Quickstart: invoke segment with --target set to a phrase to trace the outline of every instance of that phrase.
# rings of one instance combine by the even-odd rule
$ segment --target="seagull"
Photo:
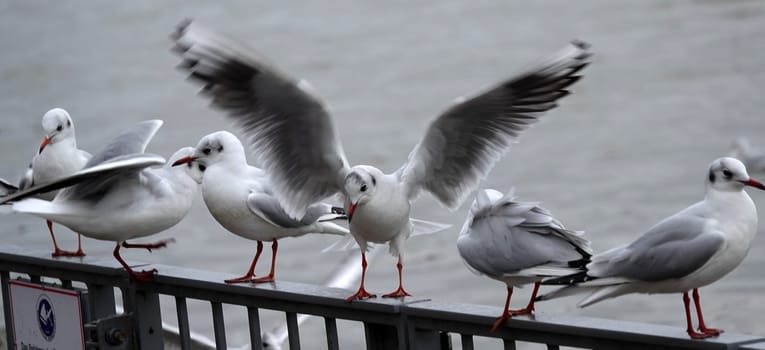
[[[217,222],[229,231],[241,237],[257,241],[257,251],[247,273],[241,277],[225,280],[226,283],[239,283],[246,282],[261,283],[274,281],[276,259],[279,239],[290,237],[297,237],[310,233],[345,235],[349,234],[348,229],[328,221],[347,218],[341,208],[337,208],[325,203],[317,203],[310,206],[300,220],[294,219],[286,214],[271,188],[271,181],[266,172],[258,168],[248,165],[243,145],[235,135],[226,131],[219,131],[204,136],[198,143],[193,153],[174,162],[174,166],[195,162],[207,166],[202,181],[203,198],[208,209]],[[254,270],[263,249],[263,241],[272,241],[272,257],[270,271],[266,277],[254,278]]]
[[[507,195],[492,189],[486,189],[478,193],[457,241],[457,247],[460,255],[471,271],[505,283],[507,287],[507,296],[503,313],[492,326],[491,332],[497,331],[510,317],[534,313],[534,303],[542,278],[565,276],[582,271],[592,254],[588,239],[583,238],[583,233],[566,229],[548,210],[535,203],[515,201],[512,189]],[[519,310],[508,310],[514,287],[520,287],[534,282],[534,288],[529,302],[526,308]]]
[[[428,191],[453,211],[478,184],[519,135],[547,111],[557,106],[557,101],[570,93],[567,89],[582,77],[577,73],[589,64],[590,53],[587,44],[576,41],[525,71],[473,97],[462,98],[434,120],[403,166],[390,174],[370,165],[349,166],[325,105],[305,81],[297,81],[268,64],[256,54],[221,36],[188,21],[181,23],[172,37],[175,42],[173,49],[182,59],[181,68],[189,72],[191,78],[204,84],[201,94],[211,98],[214,106],[225,110],[247,136],[259,164],[271,175],[273,192],[289,216],[302,217],[311,203],[338,193],[343,195],[351,233],[361,249],[362,259],[362,276],[359,288],[347,301],[375,297],[363,288],[367,264],[365,256],[368,243],[388,243],[390,253],[398,258],[399,288],[383,297],[409,297],[402,284],[402,250],[404,241],[411,235],[410,205],[422,189]]]
[[[738,266],[746,255],[757,232],[757,212],[753,201],[743,189],[748,185],[765,191],[765,186],[749,176],[743,163],[734,158],[724,157],[712,161],[707,175],[706,192],[704,199],[663,220],[651,228],[632,243],[593,256],[585,271],[572,275],[544,281],[543,284],[569,284],[537,299],[544,300],[581,293],[590,293],[577,306],[585,307],[603,300],[631,293],[682,293],[687,323],[687,332],[692,339],[705,338],[719,335],[722,330],[707,327],[702,314],[698,289],[717,281]],[[699,324],[698,333],[692,326],[689,294],[691,290],[693,296]]]
[[[49,183],[62,177],[70,175],[83,168],[91,157],[88,152],[78,149],[76,144],[74,123],[67,111],[61,108],[53,108],[44,114],[42,121],[42,126],[45,133],[37,153],[33,158],[27,170],[22,177],[18,189],[24,190],[30,187]],[[78,250],[73,252],[60,249],[57,243],[50,220],[45,220],[54,246],[53,256],[85,256],[81,243],[81,237],[78,233]],[[45,193],[40,193],[36,197],[46,200],[52,200],[58,192],[53,191]]]
[[[750,172],[757,173],[765,172],[765,152],[759,151],[754,149],[747,138],[743,137],[740,137],[732,142],[730,156],[741,160]]]
[[[63,225],[90,238],[117,242],[113,255],[134,280],[151,282],[156,269],[134,272],[119,254],[120,247],[153,249],[165,247],[169,240],[151,244],[133,244],[125,241],[160,232],[177,224],[189,211],[204,170],[203,166],[192,162],[183,167],[172,167],[160,156],[144,153],[146,146],[162,124],[162,120],[152,120],[139,123],[121,134],[90,160],[82,170],[44,185],[35,186],[0,199],[0,204],[14,200],[13,211],[36,215]],[[29,197],[50,191],[62,189],[51,202]],[[171,157],[171,161],[186,157],[193,153],[193,148],[187,147],[179,150]],[[159,168],[149,167],[165,164]]]

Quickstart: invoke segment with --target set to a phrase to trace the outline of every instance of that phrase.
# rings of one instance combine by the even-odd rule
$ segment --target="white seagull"
[[[159,119],[139,123],[121,134],[91,159],[83,169],[46,185],[32,187],[0,199],[0,203],[19,200],[12,205],[14,211],[36,215],[63,225],[90,238],[117,242],[113,255],[133,278],[140,281],[151,281],[156,270],[134,272],[119,254],[120,247],[153,249],[164,247],[168,241],[162,241],[152,244],[132,244],[125,241],[158,233],[178,223],[187,214],[202,177],[203,168],[192,162],[186,166],[173,168],[160,156],[144,153],[147,144],[162,124]],[[62,189],[51,202],[29,197],[40,193]],[[171,161],[189,156],[194,151],[190,146],[178,151],[171,157]],[[164,164],[162,168],[148,168]]]
[[[202,192],[206,206],[217,222],[229,231],[241,237],[257,241],[257,251],[247,273],[241,277],[225,280],[228,283],[252,282],[259,283],[274,281],[276,259],[279,239],[290,237],[297,237],[310,233],[319,233],[341,235],[348,235],[348,229],[327,221],[347,218],[341,208],[333,208],[330,204],[318,203],[309,206],[304,216],[299,220],[291,218],[284,210],[272,192],[270,179],[264,170],[248,165],[243,146],[237,137],[226,131],[219,131],[205,136],[199,141],[192,155],[175,161],[174,166],[196,161],[206,167],[202,182]],[[269,275],[259,278],[254,278],[254,270],[263,248],[263,241],[272,241],[272,257]]]
[[[429,191],[442,203],[455,210],[467,195],[472,191],[520,134],[547,111],[557,106],[557,100],[569,94],[568,87],[580,79],[579,71],[589,64],[590,53],[586,44],[574,42],[519,75],[506,80],[474,97],[462,98],[432,122],[423,138],[400,169],[387,174],[370,165],[349,166],[325,106],[303,80],[299,82],[280,72],[240,45],[189,22],[183,22],[172,36],[175,41],[174,50],[183,60],[180,66],[205,85],[201,94],[211,97],[213,105],[226,110],[248,136],[256,157],[271,176],[274,194],[290,217],[302,217],[310,204],[336,193],[343,193],[351,233],[361,248],[362,258],[362,277],[359,289],[347,301],[375,297],[364,289],[367,242],[389,243],[391,254],[398,256],[399,288],[384,297],[401,297],[409,295],[404,289],[401,280],[403,243],[412,232],[410,217],[410,204],[422,189]]]
[[[543,284],[572,284],[541,296],[536,300],[545,300],[562,296],[590,292],[588,296],[578,303],[581,308],[606,299],[630,293],[682,293],[687,321],[687,333],[693,338],[705,338],[719,335],[723,330],[707,328],[702,315],[698,288],[711,284],[724,276],[740,264],[746,255],[757,232],[757,212],[753,201],[743,189],[748,185],[765,191],[765,186],[749,176],[744,165],[737,159],[725,157],[717,159],[711,163],[706,182],[706,193],[703,200],[663,220],[651,228],[632,243],[595,255],[584,272],[543,282]],[[692,289],[699,325],[698,332],[692,327],[689,293]]]
[[[491,333],[500,328],[510,317],[534,313],[534,303],[542,278],[565,276],[582,271],[592,254],[588,239],[584,238],[583,233],[567,229],[546,209],[535,203],[515,201],[512,190],[506,195],[492,189],[486,189],[478,193],[457,241],[457,248],[462,258],[472,271],[502,282],[507,285],[507,294],[504,311],[491,328]],[[518,310],[509,310],[513,287],[519,287],[534,282],[534,288],[529,302],[526,308]]]
[[[59,108],[53,108],[44,114],[42,121],[42,126],[45,133],[37,153],[33,158],[29,167],[23,176],[18,187],[23,190],[33,186],[43,185],[72,174],[82,169],[91,157],[89,153],[77,148],[74,124],[71,117],[66,110]],[[54,246],[53,256],[85,256],[81,243],[81,238],[78,233],[78,250],[73,252],[60,249],[57,243],[50,220],[45,220]],[[55,196],[57,191],[37,194],[37,199],[52,200]]]

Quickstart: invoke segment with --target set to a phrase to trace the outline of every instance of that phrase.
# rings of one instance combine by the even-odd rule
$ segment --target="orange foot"
[[[410,296],[412,295],[410,294],[404,290],[402,286],[399,286],[398,289],[390,293],[383,295],[383,297],[388,298],[397,298],[401,297]]]
[[[80,249],[77,251],[69,251],[57,248],[55,248],[54,252],[50,253],[52,257],[59,257],[63,256],[70,257],[83,257],[87,255]]]
[[[503,326],[507,322],[508,318],[509,320],[512,316],[511,312],[505,311],[493,324],[492,329],[491,327],[490,333],[493,333]]]
[[[275,280],[273,275],[268,275],[263,277],[257,278],[252,280],[252,283],[263,283],[272,282]]]
[[[362,287],[360,287],[358,291],[349,297],[345,299],[345,303],[349,303],[354,300],[363,300],[367,299],[374,298],[377,296],[368,292]]]
[[[153,282],[154,278],[154,275],[158,272],[155,268],[150,270],[143,270],[139,272],[135,272],[129,271],[131,277],[137,281],[144,282]]]
[[[253,280],[254,274],[247,274],[245,275],[240,277],[229,279],[224,280],[225,283],[233,284],[236,283],[241,283],[250,282]]]

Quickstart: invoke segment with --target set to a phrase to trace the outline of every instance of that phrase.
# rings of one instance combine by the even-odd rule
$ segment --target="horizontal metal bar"
[[[5,280],[9,279],[9,272],[53,278],[121,289],[127,305],[131,306],[131,297],[137,292],[174,296],[184,300],[189,298],[211,301],[213,309],[214,326],[219,347],[225,347],[225,330],[221,304],[241,305],[247,307],[251,325],[260,321],[255,317],[259,308],[283,311],[287,313],[288,319],[296,313],[321,316],[327,319],[328,345],[331,349],[336,340],[330,339],[335,319],[372,322],[380,329],[397,330],[399,339],[408,339],[400,333],[417,330],[460,333],[464,349],[473,349],[472,335],[505,339],[505,345],[520,341],[548,344],[553,349],[560,345],[589,348],[622,346],[683,349],[734,349],[740,346],[747,349],[760,349],[763,338],[731,333],[703,341],[690,340],[681,328],[649,324],[540,313],[529,317],[517,317],[508,321],[506,326],[493,333],[488,333],[491,325],[502,310],[498,308],[474,305],[438,303],[424,299],[407,299],[406,303],[393,299],[376,299],[369,301],[345,303],[348,290],[282,281],[273,284],[245,285],[229,285],[222,281],[231,275],[164,265],[151,265],[160,271],[153,283],[138,283],[130,280],[124,270],[116,261],[91,257],[76,260],[51,258],[48,251],[38,251],[14,246],[0,245],[0,271]],[[184,305],[177,304],[180,326],[187,329],[189,320],[182,320]],[[259,342],[258,337],[252,337],[252,342]],[[293,330],[298,328],[291,321]]]

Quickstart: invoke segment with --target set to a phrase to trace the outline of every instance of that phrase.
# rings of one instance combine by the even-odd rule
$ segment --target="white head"
[[[356,206],[364,204],[370,200],[377,190],[378,180],[383,178],[384,174],[379,169],[369,166],[360,165],[362,166],[354,166],[344,180],[343,188],[349,202],[347,211],[349,222],[351,222]]]
[[[758,181],[750,177],[743,163],[737,159],[729,157],[725,157],[717,159],[710,164],[709,170],[706,181],[708,188],[720,191],[740,191],[746,186],[751,186],[765,191],[765,186]]]
[[[231,133],[226,131],[219,131],[204,136],[197,144],[192,155],[178,160],[173,163],[173,166],[195,161],[208,167],[220,162],[232,162],[246,164],[246,158],[243,146],[237,137]]]
[[[181,171],[185,173],[198,184],[201,184],[204,172],[206,170],[206,166],[196,161],[190,161],[185,163],[185,165],[181,167],[177,167],[178,171]],[[187,158],[192,156],[195,150],[193,147],[184,147],[174,153],[169,159],[167,163],[168,165],[173,164],[178,161],[182,159]]]
[[[56,143],[62,140],[70,138],[74,139],[74,124],[69,114],[64,109],[58,108],[53,108],[44,114],[42,121],[42,125],[45,135],[39,149],[40,154],[47,145]]]

